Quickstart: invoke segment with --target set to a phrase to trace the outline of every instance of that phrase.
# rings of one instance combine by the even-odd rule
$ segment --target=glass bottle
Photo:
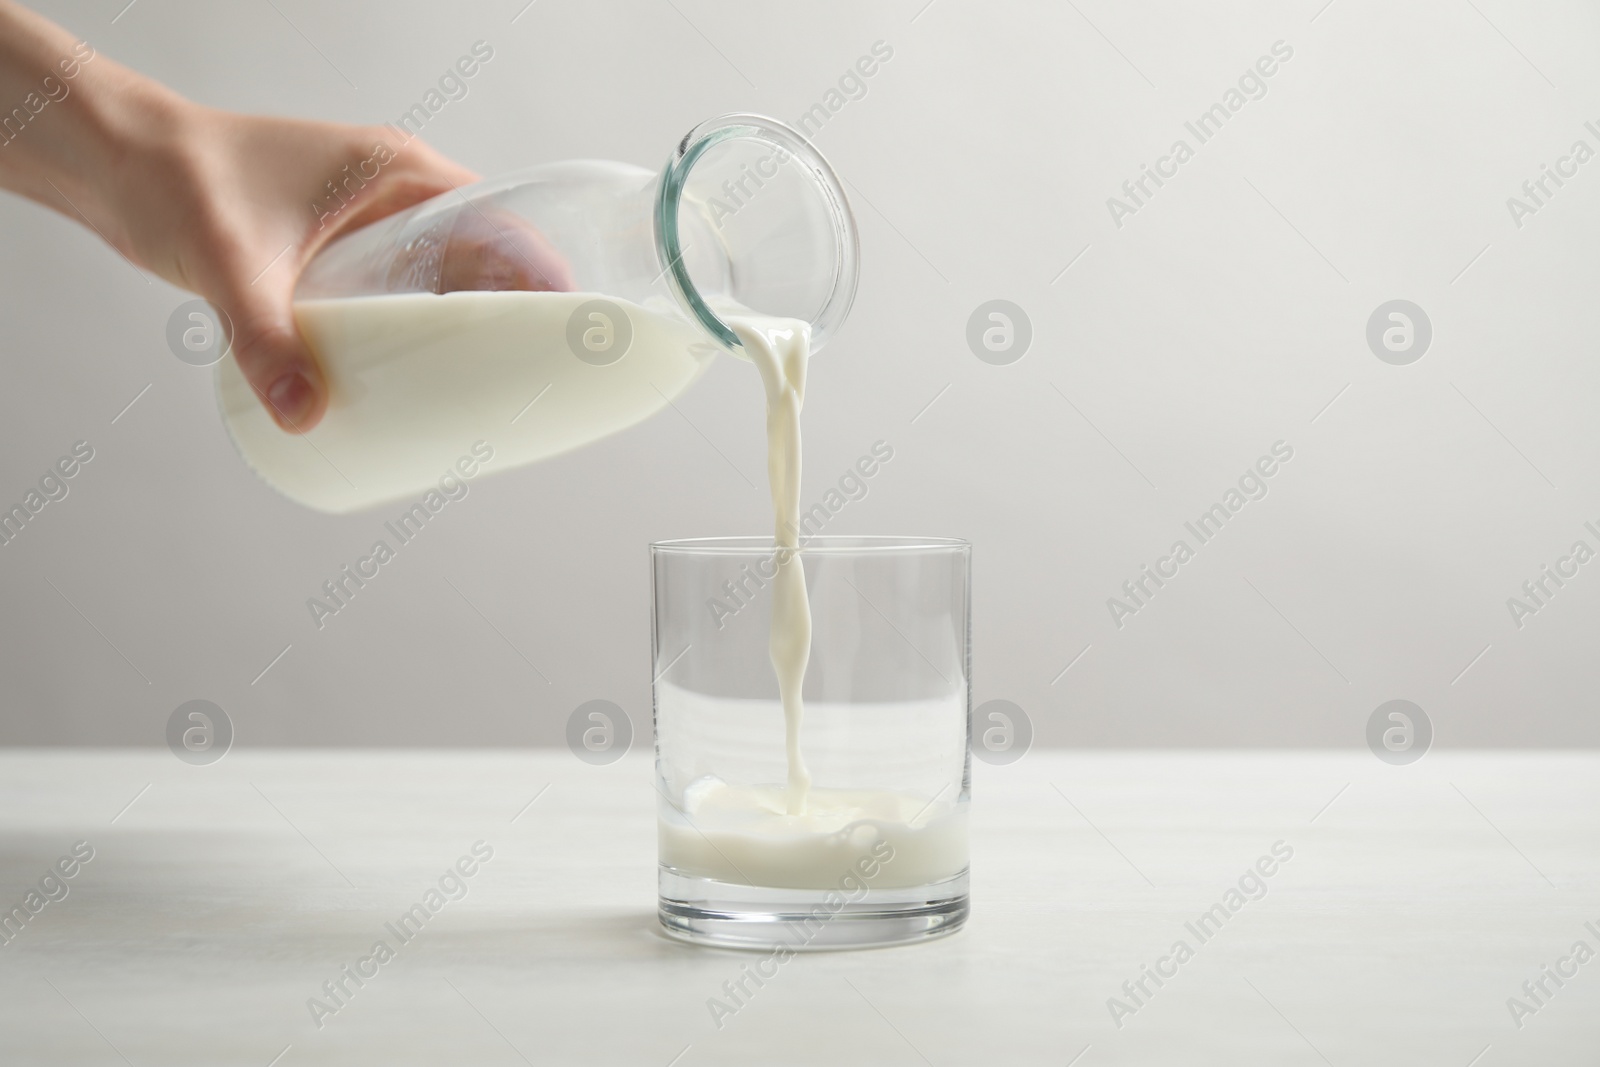
[[[296,320],[328,383],[329,405],[321,424],[302,436],[279,430],[230,356],[217,364],[218,405],[244,460],[275,488],[303,505],[335,514],[424,494],[452,483],[564,453],[643,421],[689,388],[719,351],[742,352],[718,309],[794,318],[810,324],[812,351],[822,347],[847,316],[856,291],[859,252],[854,219],[836,174],[803,134],[771,118],[737,113],[705,122],[686,133],[659,173],[621,163],[587,160],[552,163],[441,195],[332,241],[306,265],[295,294]]]

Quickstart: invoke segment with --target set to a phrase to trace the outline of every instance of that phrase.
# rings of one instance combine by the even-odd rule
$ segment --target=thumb
[[[303,340],[294,321],[290,293],[275,294],[251,294],[222,308],[233,325],[232,348],[238,367],[279,427],[289,433],[307,433],[319,423],[327,409],[328,387],[315,358]]]

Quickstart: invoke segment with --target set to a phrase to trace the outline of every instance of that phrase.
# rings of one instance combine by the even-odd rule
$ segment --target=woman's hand
[[[326,410],[329,392],[316,360],[299,335],[291,309],[295,285],[305,264],[329,240],[356,227],[476,180],[476,175],[389,126],[353,126],[229,113],[199,106],[103,56],[50,22],[9,0],[0,0],[0,101],[36,99],[40,109],[19,133],[0,137],[0,184],[88,225],[135,264],[209,300],[231,322],[233,354],[242,372],[282,429],[300,434],[316,426]],[[527,224],[466,208],[458,213],[433,289],[440,292],[458,289],[570,289],[572,281],[561,258]]]

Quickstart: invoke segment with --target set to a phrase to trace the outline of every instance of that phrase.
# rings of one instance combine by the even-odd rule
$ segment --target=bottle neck
[[[774,119],[738,113],[710,120],[687,132],[665,164],[656,183],[654,229],[658,265],[684,311],[725,348],[737,351],[741,343],[717,310],[732,308],[804,321],[810,325],[813,351],[821,347],[848,315],[860,275],[857,228],[843,189],[831,166],[803,134]]]

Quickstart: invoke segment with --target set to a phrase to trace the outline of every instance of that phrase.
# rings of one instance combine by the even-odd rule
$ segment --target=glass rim
[[[818,534],[801,540],[798,551],[802,555],[870,553],[902,553],[952,551],[966,552],[971,550],[971,542],[961,538],[888,535],[854,535]],[[652,554],[669,553],[738,556],[748,555],[757,556],[770,555],[781,550],[772,536],[732,535],[728,536],[672,539],[653,542],[649,545]]]
[[[779,120],[755,113],[735,112],[702,121],[681,138],[657,179],[653,227],[658,260],[672,293],[698,323],[727,350],[737,352],[744,346],[732,330],[706,303],[689,275],[680,241],[677,214],[684,187],[695,164],[707,150],[726,140],[745,139],[763,142],[787,150],[810,178],[826,204],[836,240],[832,289],[823,305],[810,316],[812,353],[819,351],[848,315],[856,295],[859,277],[860,253],[858,230],[843,185],[827,160],[804,133]]]

